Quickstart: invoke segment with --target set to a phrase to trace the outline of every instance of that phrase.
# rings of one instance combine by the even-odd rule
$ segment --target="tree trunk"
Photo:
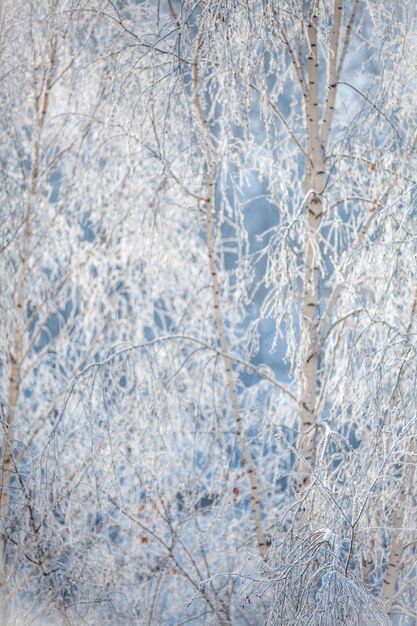
[[[308,196],[307,215],[304,250],[304,290],[301,322],[302,326],[300,420],[298,443],[298,449],[300,456],[299,473],[299,488],[309,486],[310,476],[307,464],[313,468],[316,460],[315,426],[316,422],[316,401],[318,385],[318,365],[319,351],[318,347],[319,303],[318,285],[320,229],[322,221],[323,209],[322,194],[324,187],[324,159],[319,130],[319,101],[317,36],[318,8],[316,8],[308,27],[308,43],[309,47],[308,64],[307,127],[307,151],[309,159],[306,168],[304,187]]]
[[[214,314],[227,382],[227,386],[232,407],[232,412],[238,438],[242,453],[243,464],[249,477],[251,506],[255,525],[255,532],[258,550],[263,559],[266,555],[266,541],[261,512],[259,487],[255,467],[249,448],[239,407],[236,387],[231,360],[228,356],[228,348],[221,309],[220,290],[213,237],[213,217],[215,210],[214,164],[210,142],[208,124],[202,106],[199,93],[198,80],[199,63],[202,46],[202,37],[204,30],[202,29],[199,35],[199,42],[194,64],[194,74],[193,78],[196,107],[205,138],[205,148],[207,163],[207,186],[206,215],[206,234]]]

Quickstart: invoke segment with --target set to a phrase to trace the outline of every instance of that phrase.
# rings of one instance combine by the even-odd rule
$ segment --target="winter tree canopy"
[[[417,352],[417,158],[417,11],[414,0],[4,0],[0,3],[0,310],[0,623],[9,626],[182,626],[383,626],[417,624]]]

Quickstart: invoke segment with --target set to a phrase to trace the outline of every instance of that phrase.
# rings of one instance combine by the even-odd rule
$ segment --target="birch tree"
[[[2,235],[2,371],[1,593],[3,622],[22,625],[44,615],[57,624],[341,624],[411,624],[415,618],[415,334],[416,330],[415,109],[415,20],[412,3],[235,1],[162,2],[48,1],[1,5],[2,188],[4,215]]]

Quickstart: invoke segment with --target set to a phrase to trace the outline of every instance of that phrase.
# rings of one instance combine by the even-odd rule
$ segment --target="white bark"
[[[236,431],[242,453],[243,464],[248,475],[250,486],[250,497],[254,521],[256,538],[259,553],[264,559],[267,550],[265,534],[262,519],[260,495],[256,471],[246,437],[244,424],[241,416],[231,360],[227,355],[229,351],[224,328],[221,305],[221,296],[216,259],[216,255],[213,236],[213,217],[216,213],[215,202],[214,165],[207,120],[203,108],[199,91],[199,65],[202,46],[203,29],[199,35],[197,52],[194,62],[194,70],[193,79],[196,108],[205,139],[205,147],[207,171],[206,229],[207,246],[209,263],[214,314],[219,341],[227,382],[228,389]]]
[[[308,486],[310,478],[303,461],[314,467],[316,459],[316,401],[318,386],[318,368],[319,350],[318,346],[319,302],[318,288],[320,227],[322,222],[323,208],[322,194],[324,187],[324,156],[319,134],[319,85],[318,80],[319,56],[317,44],[318,7],[317,5],[307,29],[309,50],[308,59],[308,91],[306,116],[307,120],[307,141],[309,161],[307,165],[304,187],[309,197],[307,204],[307,214],[304,253],[304,293],[302,307],[302,347],[300,419],[298,450],[301,458],[299,486]]]

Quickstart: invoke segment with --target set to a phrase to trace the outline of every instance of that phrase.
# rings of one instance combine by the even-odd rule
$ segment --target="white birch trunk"
[[[25,227],[25,241],[20,257],[20,266],[18,282],[18,290],[15,308],[15,317],[12,335],[11,349],[9,355],[10,366],[8,384],[8,399],[6,427],[3,435],[2,448],[1,483],[0,506],[0,517],[4,531],[0,536],[0,623],[6,623],[6,613],[7,607],[6,592],[8,573],[6,561],[7,533],[11,476],[13,472],[12,443],[14,436],[14,431],[21,376],[21,360],[24,320],[25,293],[27,253],[26,244],[29,233],[29,217],[27,217]]]
[[[17,281],[17,288],[11,346],[9,357],[10,367],[9,375],[7,419],[2,445],[1,486],[0,501],[0,517],[3,527],[7,529],[11,475],[14,471],[14,461],[12,455],[12,443],[14,436],[15,424],[24,355],[23,346],[25,330],[26,287],[29,276],[29,270],[28,259],[30,252],[32,209],[31,203],[35,203],[38,187],[41,153],[41,139],[48,109],[49,98],[56,59],[57,43],[55,38],[52,42],[48,70],[37,94],[35,88],[34,100],[36,116],[35,138],[33,148],[33,160],[31,174],[30,194],[31,198],[26,210],[23,238],[19,255],[19,271]],[[6,591],[9,569],[6,563],[7,531],[0,536],[0,624],[6,623],[7,600]],[[33,83],[36,89],[36,78]]]
[[[215,196],[213,159],[209,136],[208,124],[202,106],[199,93],[198,77],[199,63],[202,45],[202,32],[200,32],[197,53],[195,58],[193,79],[196,107],[205,138],[205,145],[207,172],[206,231],[213,306],[220,348],[227,380],[227,386],[232,407],[232,413],[236,428],[236,432],[242,452],[242,460],[250,481],[250,496],[258,551],[263,559],[266,554],[266,542],[262,519],[259,487],[256,471],[247,441],[242,418],[240,412],[236,387],[231,361],[228,357],[228,348],[221,309],[221,298],[213,237],[213,215],[215,215]]]
[[[319,135],[319,111],[318,58],[317,42],[318,8],[316,8],[308,27],[308,43],[309,47],[308,64],[307,127],[308,161],[304,186],[309,198],[307,205],[307,217],[304,253],[304,291],[301,322],[302,326],[300,419],[298,450],[301,458],[300,469],[299,488],[308,486],[310,479],[305,462],[314,467],[316,456],[315,432],[316,418],[316,401],[318,385],[318,363],[319,353],[318,348],[319,300],[318,287],[319,257],[318,259],[320,232],[323,211],[322,194],[324,186],[324,157]]]
[[[305,99],[306,109],[307,151],[308,159],[304,184],[305,193],[309,195],[307,206],[307,217],[304,254],[304,290],[301,320],[302,343],[301,350],[301,383],[298,449],[300,455],[298,488],[308,487],[310,479],[306,463],[313,468],[316,461],[316,427],[317,423],[316,406],[319,385],[318,372],[321,330],[322,326],[319,316],[319,297],[318,289],[321,227],[323,215],[323,195],[325,184],[325,157],[328,146],[334,114],[337,84],[350,39],[351,29],[359,3],[355,1],[345,34],[342,53],[338,59],[339,44],[343,9],[343,0],[334,0],[333,11],[333,26],[327,64],[328,72],[325,106],[321,129],[319,115],[320,96],[319,89],[318,17],[319,4],[315,5],[307,30],[309,51],[308,60],[308,82]]]

